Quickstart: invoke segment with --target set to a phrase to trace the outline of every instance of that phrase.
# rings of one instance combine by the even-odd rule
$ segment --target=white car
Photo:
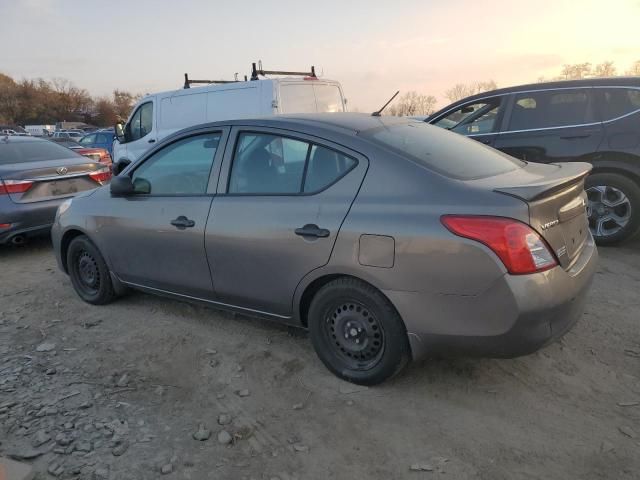
[[[113,147],[113,160],[123,164],[133,162],[156,143],[172,133],[187,127],[209,122],[250,117],[261,115],[326,112],[346,112],[346,103],[340,82],[316,78],[313,66],[311,72],[305,74],[294,72],[268,72],[256,69],[254,65],[252,80],[239,81],[219,84],[213,83],[197,88],[190,88],[190,83],[202,83],[206,81],[189,81],[185,73],[185,85],[184,89],[146,95],[135,105],[129,118],[125,125],[116,124],[117,139]],[[290,77],[270,79],[258,79],[258,75],[271,74],[304,74],[303,78]]]

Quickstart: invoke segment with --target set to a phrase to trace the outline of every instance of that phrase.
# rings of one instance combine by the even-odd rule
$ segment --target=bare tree
[[[626,75],[635,76],[640,76],[640,60],[634,62],[630,69],[626,71]]]
[[[428,115],[434,112],[437,99],[433,96],[420,94],[415,91],[409,91],[400,97],[396,102],[389,106],[387,111],[389,115],[400,116],[405,116]]]
[[[605,62],[598,64],[594,69],[592,73],[594,77],[612,77],[616,75],[616,68],[613,61],[606,61]]]
[[[446,98],[453,102],[457,101],[466,97],[487,91],[496,89],[498,84],[493,80],[489,80],[467,84],[457,84],[445,92]]]
[[[591,63],[585,62],[586,63],[572,64],[565,64],[562,69],[560,79],[564,79],[566,80],[588,78],[591,74]]]

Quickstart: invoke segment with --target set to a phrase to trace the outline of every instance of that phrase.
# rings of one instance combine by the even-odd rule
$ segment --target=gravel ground
[[[78,300],[67,277],[57,270],[49,242],[45,238],[22,248],[0,248],[0,454],[32,463],[40,478],[125,479],[440,479],[639,479],[640,467],[640,242],[618,249],[602,249],[598,274],[583,318],[563,340],[529,356],[511,360],[444,359],[422,362],[383,386],[367,389],[339,381],[323,368],[305,335],[273,324],[133,292],[110,306],[92,307]]]

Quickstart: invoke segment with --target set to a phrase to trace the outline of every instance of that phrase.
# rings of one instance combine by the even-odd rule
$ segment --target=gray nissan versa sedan
[[[52,233],[59,266],[68,273],[79,296],[88,303],[106,304],[130,288],[234,310],[308,328],[316,352],[325,365],[339,377],[360,384],[377,384],[398,372],[411,360],[435,353],[507,357],[530,353],[565,333],[581,314],[588,287],[595,271],[597,254],[586,218],[584,180],[591,167],[585,163],[528,164],[456,134],[417,121],[360,114],[314,114],[212,123],[184,130],[163,141],[113,179],[111,185],[81,195],[60,205]]]

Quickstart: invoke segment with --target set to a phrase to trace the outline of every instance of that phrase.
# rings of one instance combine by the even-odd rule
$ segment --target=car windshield
[[[17,163],[33,162],[47,160],[53,160],[69,158],[75,155],[68,149],[55,143],[46,141],[29,141],[27,142],[0,142],[0,165],[5,165]]]
[[[361,135],[377,144],[393,151],[445,176],[461,180],[469,180],[497,175],[523,167],[526,163],[521,161],[454,133],[416,121],[414,122],[385,126],[362,132]]]

